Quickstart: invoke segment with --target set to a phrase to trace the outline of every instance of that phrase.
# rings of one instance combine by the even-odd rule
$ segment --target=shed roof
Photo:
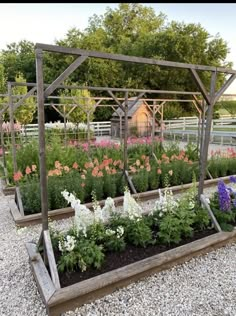
[[[132,117],[137,110],[138,110],[140,106],[144,104],[146,106],[143,102],[144,101],[139,100],[135,103],[133,105],[134,100],[128,100],[128,117]],[[120,108],[118,108],[112,115],[112,117],[118,117],[120,115],[124,116],[124,113],[122,109]],[[125,103],[123,101],[122,105],[124,106]]]

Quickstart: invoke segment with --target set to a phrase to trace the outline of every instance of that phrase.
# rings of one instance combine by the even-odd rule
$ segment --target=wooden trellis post
[[[13,170],[15,174],[17,171],[16,151],[15,133],[14,126],[13,102],[12,101],[12,88],[10,83],[8,83],[8,94],[9,112],[10,121],[11,139],[12,148],[13,166]]]

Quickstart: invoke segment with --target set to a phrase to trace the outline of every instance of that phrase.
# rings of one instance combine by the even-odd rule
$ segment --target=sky
[[[55,44],[55,40],[63,38],[71,27],[75,27],[81,30],[87,27],[89,18],[94,14],[100,15],[105,13],[107,6],[113,9],[117,8],[119,3],[60,3],[28,4],[0,3],[0,27],[1,31],[0,42],[0,49],[6,49],[6,45],[15,42],[25,39],[36,43]],[[218,33],[227,43],[230,50],[226,60],[234,62],[234,69],[236,69],[236,3],[176,3],[140,3],[153,8],[158,15],[161,12],[165,14],[169,22],[173,20],[188,23],[200,23],[213,37]],[[236,79],[225,93],[236,93]]]

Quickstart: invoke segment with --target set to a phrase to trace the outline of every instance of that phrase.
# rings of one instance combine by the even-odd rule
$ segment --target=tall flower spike
[[[219,204],[220,210],[225,212],[226,211],[230,211],[231,205],[230,193],[229,192],[223,180],[220,180],[218,183],[218,192]]]

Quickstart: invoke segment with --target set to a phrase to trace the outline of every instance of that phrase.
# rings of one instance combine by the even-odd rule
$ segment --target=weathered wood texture
[[[41,200],[42,222],[43,230],[48,230],[48,203],[47,180],[46,164],[45,141],[45,124],[44,101],[44,94],[43,71],[43,54],[42,50],[36,50],[36,66],[37,88],[37,93],[38,99],[37,97],[38,107],[38,115],[39,137],[39,151],[40,173],[40,182]]]
[[[207,253],[236,240],[236,231],[228,233],[224,232],[218,233],[162,253],[142,260],[115,270],[105,273],[95,277],[58,290],[54,294],[48,301],[47,306],[50,316],[58,316],[63,312],[74,309],[77,307],[113,292],[119,288],[126,286],[131,283],[144,278],[152,274],[160,272],[187,261],[193,258]]]
[[[39,48],[46,51],[75,55],[80,55],[97,58],[114,60],[146,64],[164,66],[177,68],[192,69],[204,70],[211,71],[215,71],[233,74],[236,73],[236,70],[234,70],[227,68],[211,66],[201,65],[190,64],[177,62],[167,61],[140,57],[134,56],[130,56],[119,54],[104,53],[99,51],[86,50],[77,48],[69,48],[60,46],[44,44],[40,43],[36,43],[35,48]]]
[[[214,225],[216,230],[219,232],[223,231],[222,230],[220,226],[211,209],[207,201],[206,200],[205,196],[202,194],[200,197],[200,199],[204,207],[207,211]]]
[[[16,187],[16,192],[15,190],[16,194],[16,198],[18,207],[21,215],[24,216],[24,211],[22,201],[19,187]]]
[[[56,290],[48,272],[41,256],[37,251],[37,248],[35,244],[31,243],[26,243],[26,248],[29,256],[29,260],[37,285],[39,291],[43,300],[44,304],[47,306],[48,300],[52,297]]]
[[[48,230],[44,230],[46,231],[43,231],[43,235],[44,243],[46,248],[48,261],[51,275],[53,283],[56,289],[60,289],[61,286],[60,285],[59,277],[56,263],[52,245],[50,235]]]

